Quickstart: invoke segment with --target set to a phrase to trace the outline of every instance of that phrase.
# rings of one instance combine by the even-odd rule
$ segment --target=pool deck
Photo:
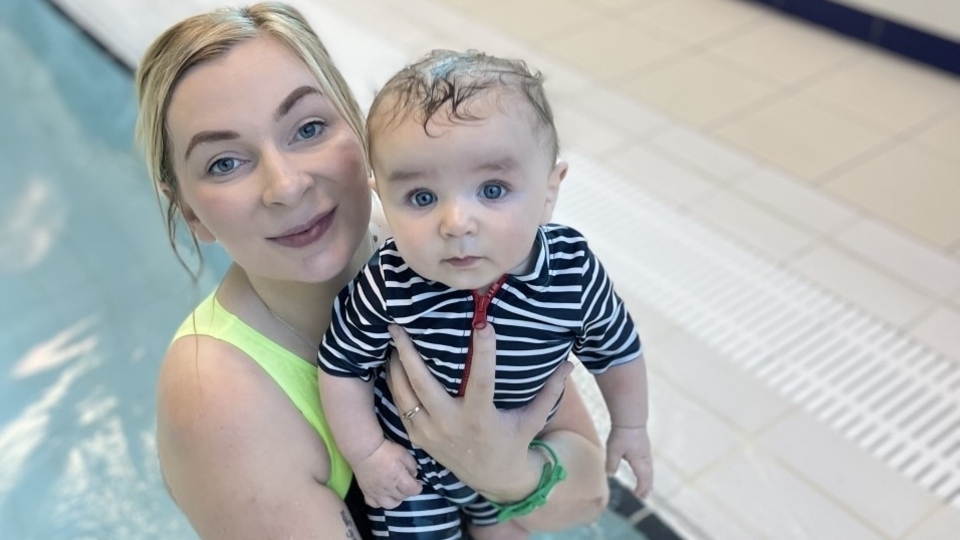
[[[729,0],[449,0],[295,0],[322,37],[363,105],[392,72],[431,48],[474,48],[523,59],[544,72],[556,113],[563,154],[572,167],[561,193],[557,218],[586,232],[640,323],[651,380],[651,421],[658,479],[649,506],[686,537],[736,540],[806,538],[926,540],[956,538],[960,527],[960,205],[960,78],[782,15],[759,4]],[[149,42],[173,21],[225,2],[145,0],[52,0],[125,64],[133,66]],[[603,411],[590,379],[577,375],[602,426]]]

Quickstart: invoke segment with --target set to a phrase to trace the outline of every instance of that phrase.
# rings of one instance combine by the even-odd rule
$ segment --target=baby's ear
[[[569,167],[567,162],[559,161],[551,171],[548,180],[547,192],[544,206],[540,221],[541,226],[551,222],[553,212],[555,208],[559,192],[560,185],[567,173]]]

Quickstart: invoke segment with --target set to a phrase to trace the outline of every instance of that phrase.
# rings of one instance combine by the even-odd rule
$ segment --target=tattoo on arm
[[[346,538],[352,540],[359,540],[359,534],[348,511],[346,510],[341,510],[340,514],[342,521],[345,526],[346,530]]]

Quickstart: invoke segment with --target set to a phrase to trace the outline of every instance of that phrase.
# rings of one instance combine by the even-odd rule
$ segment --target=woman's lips
[[[280,235],[267,239],[285,247],[300,248],[311,244],[317,241],[324,236],[333,222],[333,218],[335,213],[335,209],[325,214],[319,215],[306,224],[289,229]]]

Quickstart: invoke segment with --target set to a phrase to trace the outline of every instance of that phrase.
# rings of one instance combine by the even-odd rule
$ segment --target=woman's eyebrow
[[[281,103],[275,112],[274,119],[278,121],[289,112],[298,101],[306,95],[315,94],[321,94],[318,88],[310,86],[301,86],[291,92]]]
[[[307,95],[314,94],[322,95],[319,89],[305,85],[293,90],[281,103],[278,107],[274,115],[275,120],[279,121],[284,116],[293,108],[300,99]],[[201,143],[214,142],[239,138],[239,134],[234,131],[204,131],[193,136],[187,147],[185,154],[185,161],[189,158],[190,154],[194,147]]]
[[[239,138],[239,133],[232,131],[204,131],[194,135],[191,139],[185,151],[185,161],[189,159],[190,154],[194,147],[202,143],[212,142],[235,139]]]

